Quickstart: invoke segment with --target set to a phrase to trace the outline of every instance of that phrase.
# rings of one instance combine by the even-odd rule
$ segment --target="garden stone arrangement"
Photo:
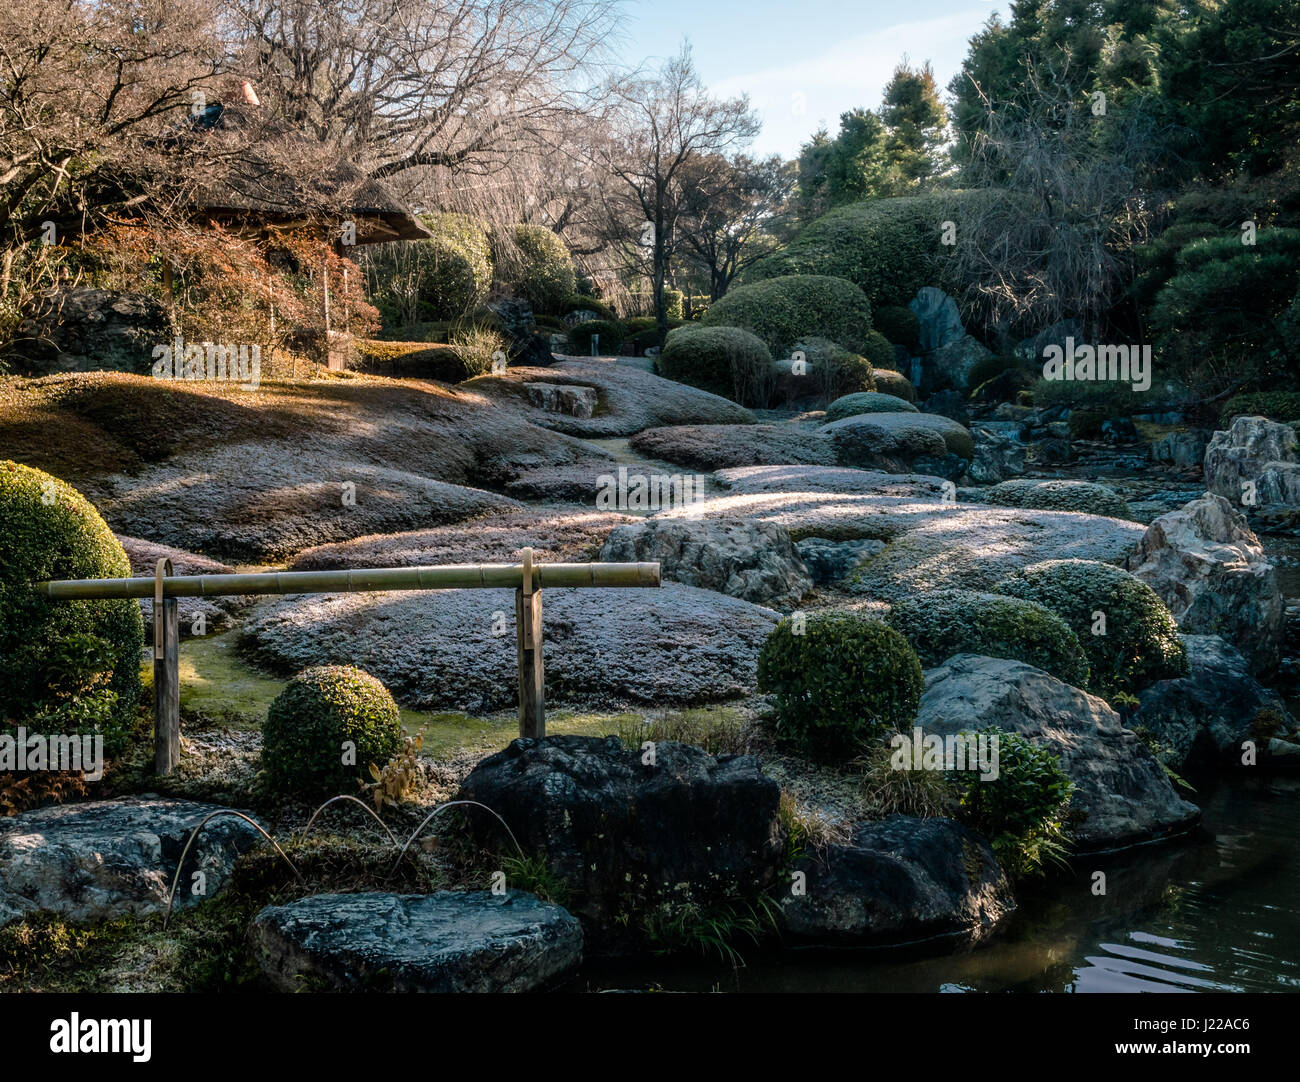
[[[1186,31],[1157,12],[1158,34],[1044,2],[1040,23],[1113,43],[1077,83],[1037,87],[1048,32],[1019,10],[979,31],[946,103],[929,65],[900,64],[877,112],[855,109],[788,161],[742,153],[760,126],[747,101],[709,97],[688,50],[656,71],[619,75],[586,114],[560,88],[618,22],[583,0],[521,36],[510,2],[459,22],[417,0],[363,41],[321,43],[311,95],[255,71],[221,70],[185,120],[170,68],[123,84],[158,85],[167,125],[109,121],[51,104],[64,189],[27,174],[26,114],[0,99],[0,150],[25,182],[0,176],[9,222],[0,288],[0,992],[561,992],[822,987],[985,991],[1119,985],[1300,986],[1300,944],[1272,922],[1295,921],[1292,801],[1300,751],[1300,394],[1288,390],[1300,365],[1300,200],[1292,142],[1273,155],[1274,128],[1226,113],[1211,150],[1197,124],[1232,98],[1208,62],[1206,95],[1183,85],[1208,45],[1166,61]],[[74,78],[117,116],[107,57],[154,35],[111,10],[90,45],[72,23],[42,57],[39,101],[63,101]],[[459,87],[434,116],[406,114],[410,71],[375,93],[331,67],[352,49],[370,56],[357,70],[458,71],[480,16],[484,71],[516,72],[520,84]],[[192,67],[272,49],[238,6],[221,2],[204,49],[154,42]],[[1300,104],[1285,70],[1239,58],[1255,99],[1268,87],[1275,131],[1295,134]],[[1174,136],[1119,134],[1079,103],[1105,91],[1127,119],[1153,95]],[[502,96],[491,133],[519,152],[497,157],[443,126]],[[605,158],[537,142],[539,91],[555,91],[560,141],[588,129]],[[1260,56],[1295,52],[1281,9],[1265,2]],[[176,147],[192,156],[193,190],[149,178]],[[1227,0],[1195,18],[1237,41],[1243,4]],[[1034,73],[1023,94],[981,83],[1009,64]],[[1240,958],[1255,936],[1277,946],[1274,970]],[[1237,939],[1217,955],[1195,953],[1218,921]],[[319,107],[319,138],[288,122]],[[535,57],[503,45],[538,33]],[[1059,177],[1051,199],[1024,177]]]

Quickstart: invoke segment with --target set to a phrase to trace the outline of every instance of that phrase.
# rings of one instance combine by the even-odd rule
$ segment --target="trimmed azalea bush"
[[[576,274],[572,258],[562,239],[552,231],[542,226],[520,224],[513,231],[514,251],[497,260],[506,270],[510,285],[529,302],[537,312],[557,314],[575,292]]]
[[[1128,519],[1130,512],[1126,501],[1114,490],[1106,486],[1090,482],[1059,480],[1014,479],[997,484],[986,490],[983,502],[998,506],[1086,513]]]
[[[886,412],[919,412],[916,407],[906,400],[891,394],[876,392],[859,392],[846,395],[837,399],[827,407],[824,423],[829,423],[860,414]]]
[[[1001,595],[954,589],[921,594],[895,603],[886,621],[907,638],[925,667],[935,667],[958,653],[971,653],[1026,662],[1075,687],[1086,688],[1089,675],[1087,658],[1077,636],[1059,616],[1036,602]]]
[[[873,390],[875,385],[872,365],[866,358],[845,349],[829,339],[817,337],[805,337],[797,341],[792,354],[797,357],[801,354],[809,366],[809,373],[815,377],[826,395],[834,397]]]
[[[919,348],[920,338],[920,325],[918,317],[910,308],[900,305],[883,305],[876,308],[873,315],[873,322],[876,330],[883,334],[889,343],[901,345],[913,353]]]
[[[359,668],[337,665],[310,668],[293,677],[271,704],[263,729],[263,763],[269,787],[278,792],[307,797],[356,792],[359,781],[370,779],[369,766],[381,768],[400,750],[403,735],[398,707],[387,689],[379,680]]]
[[[125,744],[135,720],[141,687],[140,672],[143,626],[137,600],[54,601],[37,594],[31,584],[48,579],[131,578],[130,564],[121,545],[92,504],[73,487],[45,472],[10,461],[0,461],[0,540],[5,558],[0,563],[0,723],[13,720],[45,734],[101,732],[108,754],[117,754]]]
[[[569,330],[569,340],[575,355],[584,356],[591,354],[592,336],[598,336],[597,351],[604,356],[617,355],[625,339],[625,329],[620,323],[601,320],[592,320],[578,324]]]
[[[983,781],[976,771],[953,771],[948,775],[959,788],[961,817],[989,840],[1000,863],[1015,878],[1040,869],[1047,859],[1061,857],[1065,849],[1063,814],[1075,787],[1056,755],[1048,746],[1037,744],[1020,734],[987,726],[965,734],[969,739],[998,738],[998,778]]]
[[[873,372],[875,389],[881,393],[894,396],[910,403],[915,403],[917,395],[914,385],[902,374],[888,368],[875,368]]]
[[[1279,423],[1288,423],[1300,421],[1300,392],[1273,391],[1242,394],[1234,396],[1225,403],[1220,418],[1220,426],[1227,429],[1236,416],[1262,416]]]
[[[568,296],[557,306],[556,313],[560,316],[568,315],[574,312],[594,312],[599,319],[610,321],[617,321],[617,315],[611,307],[600,300],[588,295],[575,293]]]
[[[766,639],[758,660],[757,675],[758,689],[775,700],[775,734],[809,756],[827,762],[841,762],[858,755],[875,736],[910,726],[916,716],[924,683],[919,658],[904,638],[885,623],[842,611],[797,613],[782,620]]]
[[[851,352],[861,354],[868,335],[872,329],[872,309],[866,295],[852,283],[843,279],[817,275],[790,275],[735,288],[713,304],[700,322],[708,326],[732,326],[747,329],[763,340],[774,356],[787,357],[801,338],[818,337],[830,339]]]
[[[835,208],[805,227],[786,248],[757,262],[744,274],[747,282],[789,275],[828,275],[846,279],[859,286],[874,306],[906,306],[921,287],[934,284],[956,295],[962,284],[953,282],[945,272],[952,262],[941,245],[940,222],[963,220],[962,204],[988,199],[986,194],[976,190],[868,200]]]
[[[733,327],[708,327],[690,324],[671,331],[657,360],[658,372],[665,377],[721,396],[756,399],[763,397],[760,388],[771,380],[772,358],[765,344],[748,331]]]
[[[421,222],[433,235],[428,238],[401,244],[379,246],[369,251],[369,264],[377,285],[374,301],[388,326],[405,326],[428,321],[454,320],[471,312],[487,298],[493,279],[494,267],[489,236],[481,222],[464,214],[443,213],[422,216]]]
[[[873,368],[889,368],[894,362],[894,351],[893,347],[885,336],[877,330],[873,330],[865,336],[861,352],[867,359]]]
[[[1036,602],[1055,612],[1074,631],[1087,655],[1090,673],[1088,688],[1105,695],[1136,692],[1156,681],[1188,674],[1186,653],[1175,620],[1166,605],[1151,587],[1119,567],[1095,561],[1067,559],[1041,562],[1014,573],[995,587],[999,594]]]

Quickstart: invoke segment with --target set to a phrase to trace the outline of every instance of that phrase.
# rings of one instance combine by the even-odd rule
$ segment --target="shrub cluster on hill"
[[[800,338],[811,336],[829,339],[853,353],[864,354],[872,327],[872,309],[866,295],[852,283],[839,278],[810,274],[786,276],[735,288],[713,304],[701,321],[705,326],[732,326],[748,330],[764,341],[774,356],[788,357]]]
[[[732,398],[741,403],[761,401],[764,406],[772,377],[772,356],[765,343],[748,331],[740,328],[687,325],[670,332],[658,360],[658,370],[666,377],[712,393]]]

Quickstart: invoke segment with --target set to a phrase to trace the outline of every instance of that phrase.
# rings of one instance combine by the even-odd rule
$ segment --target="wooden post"
[[[534,590],[533,553],[529,546],[522,549],[523,574],[520,587],[516,592],[516,620],[518,667],[520,737],[539,739],[545,737],[545,717],[542,606],[542,594],[540,588]]]
[[[154,642],[155,767],[158,775],[167,775],[178,766],[180,755],[179,696],[179,616],[177,598],[164,598],[163,579],[172,570],[170,560],[164,557],[157,562],[155,572],[155,587],[153,608]]]

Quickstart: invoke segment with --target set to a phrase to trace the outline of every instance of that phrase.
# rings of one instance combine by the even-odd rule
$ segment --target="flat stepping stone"
[[[254,930],[263,968],[272,981],[284,990],[300,990],[303,978],[314,978],[340,990],[411,992],[521,992],[540,988],[581,962],[584,935],[577,919],[561,908],[518,890],[506,893],[444,891],[425,895],[371,893],[314,895],[282,906],[266,906],[255,919]]]
[[[153,797],[50,806],[0,820],[0,926],[37,911],[55,912],[75,924],[90,924],[131,914],[141,916],[163,912],[180,855],[192,830],[209,814],[221,810],[220,805]],[[186,859],[175,900],[178,910],[216,895],[225,884],[235,859],[262,839],[254,827],[235,816],[222,816],[209,823],[199,834]]]

